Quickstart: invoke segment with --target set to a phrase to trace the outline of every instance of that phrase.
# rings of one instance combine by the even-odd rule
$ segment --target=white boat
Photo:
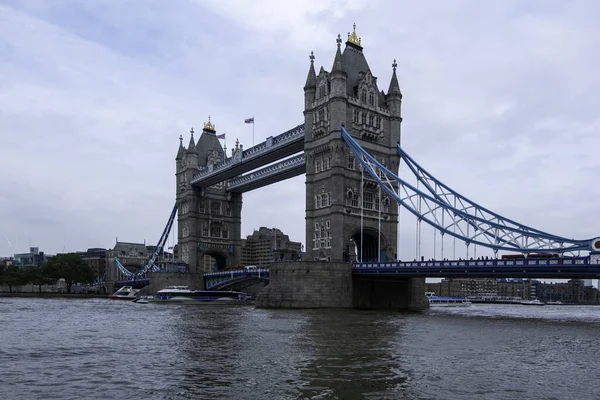
[[[535,300],[528,300],[520,302],[521,305],[528,305],[539,306],[543,306],[546,304],[537,299],[533,299]]]
[[[131,286],[123,286],[113,294],[109,296],[109,299],[123,300],[127,300],[131,301],[135,299],[137,294],[139,291],[139,289],[135,289]]]
[[[428,297],[430,307],[467,307],[473,305],[467,298],[463,297],[448,297],[438,296],[430,294],[427,294],[427,299]]]
[[[234,291],[204,290],[192,290],[186,286],[169,286],[169,287],[159,290],[154,297],[147,299],[148,303],[168,303],[191,304],[229,305],[246,303],[251,299],[246,293]]]

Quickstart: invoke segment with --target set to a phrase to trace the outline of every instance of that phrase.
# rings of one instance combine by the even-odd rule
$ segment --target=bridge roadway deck
[[[352,271],[353,275],[370,275],[408,277],[455,278],[538,278],[575,279],[592,279],[600,277],[600,264],[590,264],[590,257],[563,257],[565,258],[542,259],[493,260],[466,260],[407,262],[396,261],[379,263],[375,262],[357,263],[353,264]]]
[[[242,193],[253,190],[285,180],[305,173],[306,171],[306,166],[304,158],[304,154],[300,154],[253,172],[234,178],[227,182],[226,191],[240,193]]]
[[[191,185],[198,187],[207,187],[218,183],[223,182],[271,163],[293,155],[304,150],[304,125],[302,124],[278,136],[269,138],[265,141],[249,149],[242,152],[241,158],[237,159],[233,157],[228,158],[221,163],[215,165],[212,170],[207,170],[201,171],[192,179]]]

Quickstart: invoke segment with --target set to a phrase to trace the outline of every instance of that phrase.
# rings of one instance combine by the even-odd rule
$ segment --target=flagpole
[[[252,117],[253,134],[253,146],[253,148],[255,144],[255,140],[254,138],[255,138],[254,134],[255,130],[255,126],[254,117]]]

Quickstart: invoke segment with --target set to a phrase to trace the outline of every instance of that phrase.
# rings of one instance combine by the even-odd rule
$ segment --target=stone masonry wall
[[[261,308],[352,308],[352,285],[351,264],[345,263],[321,262],[307,262],[287,262],[275,263],[270,266],[270,283],[257,295],[256,307]]]
[[[429,303],[425,295],[425,278],[402,278],[354,275],[353,278],[353,304],[354,308],[363,309],[391,309],[411,311],[423,310],[429,308]]]

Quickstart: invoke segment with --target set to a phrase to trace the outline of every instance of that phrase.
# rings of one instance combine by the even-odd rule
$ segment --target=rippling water
[[[422,314],[341,310],[261,310],[248,307],[208,307],[162,304],[139,304],[98,299],[87,300],[0,298],[0,399],[404,399],[600,399],[600,353],[600,307],[556,306],[534,307],[507,305],[476,305],[462,309],[434,309]]]

